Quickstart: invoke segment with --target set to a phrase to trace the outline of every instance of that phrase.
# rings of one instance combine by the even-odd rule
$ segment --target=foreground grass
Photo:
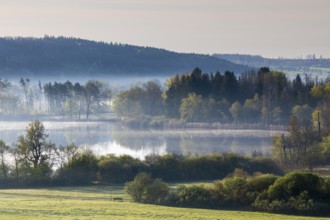
[[[140,204],[130,201],[128,196],[124,192],[122,186],[117,185],[102,187],[65,187],[61,188],[12,190],[0,190],[0,219],[72,219],[144,219],[155,219],[159,220],[166,219],[187,219],[192,220],[196,219],[243,220],[284,220],[282,219],[295,220],[330,219],[330,218],[303,217],[280,215],[252,212],[230,211],[224,211],[200,209],[177,208],[161,206]],[[124,199],[124,202],[118,202],[112,201],[112,197],[119,197]]]

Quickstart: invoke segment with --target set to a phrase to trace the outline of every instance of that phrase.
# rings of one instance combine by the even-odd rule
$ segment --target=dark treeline
[[[143,160],[136,159],[126,155],[122,156],[106,155],[98,157],[93,154],[91,150],[79,148],[73,144],[64,147],[56,145],[48,141],[43,124],[39,121],[35,121],[30,123],[24,135],[20,136],[17,141],[13,146],[9,147],[2,140],[0,143],[0,187],[32,186],[53,185],[88,185],[94,182],[105,183],[124,183],[131,180],[140,172],[146,172],[150,173],[154,176],[169,181],[198,180],[206,180],[223,178],[229,173],[233,172],[235,168],[240,168],[245,170],[251,174],[255,172],[262,172],[278,174],[282,172],[278,165],[270,159],[262,158],[251,158],[230,154],[215,154],[207,156],[195,156],[167,155],[163,156],[153,155],[148,156]]]
[[[253,210],[292,214],[315,215],[330,215],[330,185],[329,178],[319,176],[315,174],[304,172],[292,172],[282,176],[278,176],[271,174],[256,173],[251,175],[240,169],[237,169],[221,180],[216,181],[212,184],[202,185],[179,186],[177,190],[171,192],[168,185],[159,179],[153,179],[150,174],[144,173],[140,173],[135,177],[133,181],[126,183],[125,189],[135,202],[162,204],[173,206],[222,209],[249,210]]]

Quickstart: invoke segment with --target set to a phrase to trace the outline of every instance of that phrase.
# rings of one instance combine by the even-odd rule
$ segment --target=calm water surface
[[[58,145],[64,146],[69,144],[74,143],[80,147],[86,147],[90,148],[98,155],[103,155],[111,153],[116,155],[127,154],[142,159],[149,154],[153,154],[180,153],[186,155],[203,155],[216,152],[234,152],[236,153],[250,155],[253,149],[266,155],[270,152],[273,137],[283,132],[281,131],[255,130],[208,130],[210,129],[196,130],[132,130],[122,127],[117,124],[108,122],[46,122],[43,123],[49,136],[49,140]],[[8,145],[16,142],[18,136],[22,135],[29,122],[0,122],[0,139],[4,140]]]

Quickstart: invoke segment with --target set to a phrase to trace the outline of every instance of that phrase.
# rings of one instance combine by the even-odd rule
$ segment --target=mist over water
[[[265,155],[269,154],[272,143],[272,138],[277,135],[283,133],[280,131],[256,130],[213,130],[205,129],[201,130],[197,129],[189,130],[133,130],[124,128],[113,122],[57,122],[45,121],[44,124],[46,131],[49,135],[49,140],[59,146],[64,146],[73,143],[80,147],[91,148],[96,155],[103,155],[110,154],[121,155],[125,154],[142,159],[146,156],[152,154],[163,155],[169,153],[176,153],[186,155],[204,155],[217,152],[221,153],[226,152],[233,152],[246,155],[251,155],[252,151],[260,152]],[[29,122],[19,122],[12,121],[8,122],[0,122],[0,138],[10,145],[17,141],[18,136],[23,135],[26,128]]]

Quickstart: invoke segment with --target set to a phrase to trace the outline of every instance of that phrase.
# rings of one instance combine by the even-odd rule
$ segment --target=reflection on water
[[[127,155],[131,155],[137,158],[142,159],[143,159],[148,155],[152,154],[163,155],[167,153],[166,148],[166,144],[164,141],[163,145],[155,146],[141,146],[141,148],[131,148],[123,146],[119,144],[115,141],[111,141],[107,142],[99,143],[92,145],[86,147],[89,147],[93,150],[96,155],[104,155],[108,154],[121,155],[125,154]]]
[[[143,158],[149,154],[155,154],[178,153],[186,155],[190,154],[195,155],[203,155],[216,152],[232,152],[250,155],[253,149],[266,155],[269,153],[273,137],[283,132],[279,131],[253,130],[153,130],[131,130],[123,128],[113,123],[105,122],[43,122],[50,140],[58,145],[64,146],[73,143],[81,147],[86,147],[90,148],[98,155],[113,154],[118,155],[127,154],[139,158]],[[0,139],[2,139],[8,144],[16,142],[18,136],[23,134],[29,122],[0,122]]]

